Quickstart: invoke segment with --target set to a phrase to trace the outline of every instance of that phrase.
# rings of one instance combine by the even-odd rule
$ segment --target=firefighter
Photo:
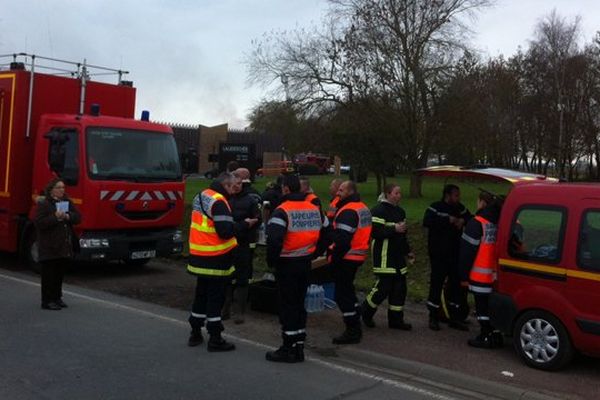
[[[235,268],[233,294],[233,301],[234,321],[237,325],[243,323],[245,314],[248,296],[248,285],[253,273],[253,260],[258,234],[258,229],[261,217],[260,203],[261,205],[260,195],[251,187],[249,170],[245,168],[240,168],[233,172],[239,188],[229,201],[231,207],[236,229],[235,234],[238,244],[235,250],[234,263]]]
[[[361,306],[363,322],[368,327],[375,327],[373,317],[381,303],[388,297],[388,327],[394,329],[411,330],[412,326],[404,321],[404,305],[407,292],[406,274],[408,270],[406,258],[412,263],[415,257],[410,248],[407,238],[406,211],[398,205],[402,197],[400,186],[395,184],[387,184],[384,188],[383,199],[371,210],[372,218],[372,234],[373,242],[372,247],[374,272],[377,278],[375,285]]]
[[[224,329],[221,319],[221,312],[224,302],[226,287],[230,284],[232,275],[234,271],[233,262],[233,252],[237,244],[234,234],[234,223],[227,199],[233,191],[233,176],[229,173],[222,173],[211,184],[209,188],[196,195],[193,200],[190,232],[189,239],[189,259],[187,269],[189,273],[197,276],[197,283],[192,310],[189,320],[192,330],[188,342],[188,346],[196,346],[204,342],[201,330],[205,323],[209,338],[207,346],[207,351],[227,351],[234,350],[235,346],[222,338],[221,333]]]
[[[262,194],[264,212],[265,222],[270,218],[270,214],[278,207],[281,202],[282,192],[282,187],[281,185],[285,175],[279,175],[275,182],[269,182],[266,187],[264,192]]]
[[[503,343],[502,334],[494,329],[490,321],[489,306],[489,298],[491,293],[497,266],[496,249],[497,225],[503,199],[483,190],[478,197],[478,210],[475,217],[468,222],[462,235],[460,251],[460,261],[461,285],[467,286],[474,297],[476,314],[480,327],[480,334],[474,338],[467,340],[470,346],[482,348],[493,348],[502,347]]]
[[[345,181],[340,186],[338,192],[340,197],[339,208],[335,216],[332,226],[333,230],[332,237],[333,242],[329,248],[329,256],[335,283],[335,300],[342,313],[345,329],[343,333],[333,339],[333,344],[352,344],[359,343],[362,337],[362,331],[360,323],[360,318],[354,284],[354,279],[358,268],[367,259],[372,223],[372,217],[369,209],[360,199],[356,184],[352,181]]]
[[[308,278],[311,265],[311,260],[315,251],[322,224],[322,218],[319,208],[306,199],[306,195],[300,192],[300,182],[297,176],[288,175],[283,178],[282,188],[283,194],[282,203],[274,211],[267,225],[267,262],[269,267],[275,270],[278,293],[279,309],[279,318],[282,328],[282,335],[283,343],[279,350],[267,352],[266,357],[267,361],[294,363],[304,361],[304,343],[306,336],[306,311],[304,307],[304,301],[308,285]]]
[[[461,234],[465,224],[472,216],[465,206],[460,203],[460,188],[455,185],[449,184],[444,187],[442,200],[432,203],[426,210],[424,215],[423,226],[428,228],[428,252],[431,264],[430,285],[427,306],[429,313],[429,328],[435,331],[440,331],[439,318],[442,289],[447,279],[446,286],[448,290],[450,319],[449,326],[461,330],[468,330],[466,324],[457,317],[462,304],[466,299],[466,293],[461,289],[458,268],[458,262]]]
[[[320,200],[316,194],[314,192],[310,184],[309,178],[305,176],[301,176],[299,177],[300,181],[300,185],[301,187],[300,191],[305,194],[306,194],[306,199],[312,203],[319,207],[320,211],[322,209],[322,205]]]
[[[331,196],[329,205],[328,209],[326,213],[328,219],[330,223],[334,221],[333,220],[337,211],[340,198],[339,199],[338,193],[339,187],[343,181],[338,178],[336,178],[331,181],[329,189],[330,189],[330,196]]]

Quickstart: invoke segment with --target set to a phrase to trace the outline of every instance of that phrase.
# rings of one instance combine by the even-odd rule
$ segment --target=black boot
[[[347,327],[346,329],[340,336],[333,338],[332,343],[335,344],[355,344],[360,343],[362,336],[362,331],[360,327]]]
[[[412,325],[408,323],[404,322],[404,313],[401,311],[394,311],[388,310],[388,328],[395,329],[404,330],[408,331],[412,329]]]
[[[304,353],[304,344],[302,343],[296,343],[293,347],[294,351],[295,349],[295,354],[297,362],[303,362],[305,358]]]
[[[361,315],[364,325],[370,328],[374,328],[376,325],[374,321],[373,322],[373,317],[377,310],[377,308],[375,308],[371,307],[366,301],[362,303],[361,310]]]
[[[42,302],[41,307],[42,309],[49,310],[60,310],[62,309],[59,304],[58,304],[55,302]]]
[[[469,339],[468,341],[468,345],[473,347],[480,348],[484,348],[489,349],[493,348],[492,338],[492,334],[490,333],[480,333],[479,335],[474,338]]]
[[[278,350],[267,352],[265,356],[266,360],[274,362],[296,363],[304,361],[303,344],[296,344],[292,346],[283,344]]]
[[[193,347],[197,346],[203,343],[204,339],[201,330],[192,330],[189,337],[188,342],[188,346]]]
[[[448,326],[454,329],[456,329],[462,331],[469,331],[468,325],[461,321],[453,319],[450,319],[448,322]]]
[[[430,311],[429,316],[429,328],[434,331],[440,331],[439,319],[437,315],[437,310],[433,311]]]
[[[490,335],[491,340],[492,344],[492,348],[502,348],[504,344],[503,335],[500,331],[496,330],[494,330]]]
[[[228,342],[222,338],[220,334],[215,334],[210,336],[207,346],[207,350],[210,352],[222,352],[231,351],[235,349],[235,344]]]

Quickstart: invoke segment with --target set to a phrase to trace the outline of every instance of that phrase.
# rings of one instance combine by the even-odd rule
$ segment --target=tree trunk
[[[413,198],[417,198],[422,197],[422,176],[415,173],[412,173],[410,179],[410,188],[409,197]]]

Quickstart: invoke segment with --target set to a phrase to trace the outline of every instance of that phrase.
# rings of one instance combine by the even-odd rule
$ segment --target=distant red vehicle
[[[32,219],[37,197],[51,178],[60,176],[66,184],[68,193],[82,214],[82,222],[77,228],[81,249],[78,258],[86,260],[123,260],[130,264],[143,264],[154,256],[167,256],[182,252],[182,237],[178,227],[182,219],[184,186],[172,130],[168,126],[134,119],[135,90],[129,82],[122,81],[115,85],[91,81],[88,75],[94,71],[124,73],[120,71],[67,62],[68,66],[77,65],[80,75],[76,78],[32,72],[36,64],[28,65],[29,69],[15,57],[9,70],[0,70],[0,251],[20,252],[35,265],[37,258],[37,245]],[[32,60],[45,59],[21,54]]]
[[[423,168],[420,173],[424,175],[475,177],[507,181],[514,184],[502,208],[497,237],[498,261],[497,278],[491,302],[493,325],[512,337],[514,348],[526,364],[539,369],[556,370],[567,365],[576,351],[600,358],[600,183],[564,183],[541,176],[494,168],[466,169],[450,166]]]
[[[301,174],[306,174],[311,172],[318,174],[326,174],[331,164],[331,158],[327,155],[311,153],[300,153],[294,156],[293,162],[296,166],[298,170]]]

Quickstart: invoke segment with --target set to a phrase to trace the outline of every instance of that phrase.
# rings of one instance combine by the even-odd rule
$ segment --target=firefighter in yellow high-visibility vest
[[[233,175],[229,173],[223,173],[213,181],[209,188],[196,195],[193,201],[189,241],[189,259],[187,269],[189,273],[197,276],[197,285],[191,314],[189,320],[192,330],[188,342],[189,346],[197,346],[203,342],[201,328],[205,325],[210,338],[207,345],[208,351],[225,351],[234,350],[235,346],[222,338],[221,333],[224,329],[221,320],[221,311],[224,302],[226,287],[230,284],[232,275],[234,271],[233,262],[233,251],[237,244],[234,234],[234,221],[227,199],[233,192]]]

